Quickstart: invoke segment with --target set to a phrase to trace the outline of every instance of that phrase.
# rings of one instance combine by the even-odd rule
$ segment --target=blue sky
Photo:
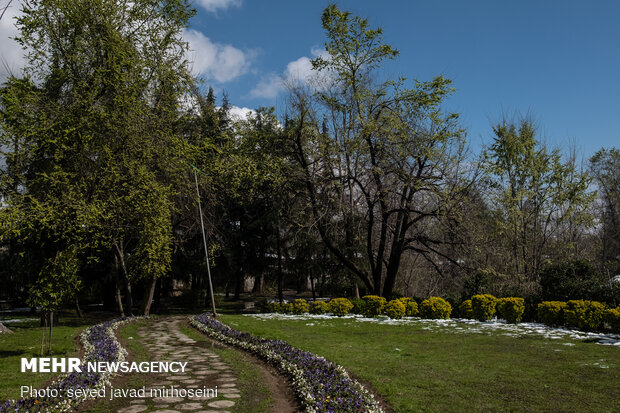
[[[506,115],[529,113],[539,126],[540,137],[550,144],[567,148],[573,142],[583,156],[588,157],[601,147],[620,146],[620,2],[614,1],[401,1],[337,1],[341,9],[370,19],[371,26],[383,27],[385,41],[400,50],[400,57],[386,67],[386,74],[424,80],[443,74],[453,80],[456,91],[445,107],[461,114],[462,125],[468,130],[469,139],[474,147],[491,140],[491,124]],[[201,32],[213,42],[234,47],[247,55],[247,65],[242,74],[228,81],[217,81],[212,74],[205,81],[219,91],[226,90],[233,105],[249,108],[277,105],[279,110],[283,108],[284,92],[274,95],[278,78],[286,77],[287,67],[304,69],[305,58],[312,58],[325,40],[319,16],[330,1],[259,0],[204,0],[195,2],[198,12],[190,28]],[[210,11],[199,3],[224,6]]]
[[[582,157],[588,157],[601,147],[620,146],[620,1],[597,1],[548,0],[540,1],[456,0],[396,1],[347,0],[336,2],[340,8],[368,18],[372,26],[384,28],[384,40],[400,51],[400,57],[386,66],[384,74],[426,80],[441,74],[453,80],[456,93],[446,102],[446,109],[461,113],[461,121],[475,150],[491,139],[491,124],[515,113],[530,114],[539,126],[539,136],[549,145],[567,148],[574,143]],[[320,18],[322,11],[331,1],[323,0],[193,0],[197,15],[184,35],[193,50],[194,71],[219,93],[226,91],[232,104],[240,108],[256,108],[260,106],[276,106],[281,114],[284,110],[285,92],[281,83],[284,78],[306,76],[310,69],[309,59],[319,53],[325,40]],[[11,18],[19,12],[16,0],[0,23],[0,53],[2,61],[15,70],[23,63],[20,50],[7,39],[15,33]],[[0,81],[5,76],[6,64],[0,66]]]

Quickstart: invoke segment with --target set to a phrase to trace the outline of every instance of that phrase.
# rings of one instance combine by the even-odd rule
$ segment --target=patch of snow
[[[0,323],[6,324],[23,322],[30,321],[35,321],[40,319],[34,318],[16,318],[14,319],[0,319]]]
[[[312,321],[306,325],[313,325],[317,322],[337,319],[365,323],[374,323],[386,325],[418,325],[424,330],[449,330],[457,334],[491,334],[495,332],[512,337],[518,337],[530,335],[538,335],[553,340],[564,340],[568,339],[593,341],[602,345],[620,346],[620,335],[590,332],[558,327],[550,327],[540,323],[528,322],[512,324],[496,319],[484,322],[468,319],[421,319],[417,317],[405,317],[401,319],[392,319],[385,317],[371,318],[353,314],[337,317],[330,314],[303,314],[299,315],[274,313],[264,314],[245,314],[244,316],[256,318],[262,320],[291,320]],[[564,345],[575,345],[572,343],[564,343]]]

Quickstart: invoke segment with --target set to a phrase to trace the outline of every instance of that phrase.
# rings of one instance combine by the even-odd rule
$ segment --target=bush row
[[[596,301],[580,300],[570,300],[566,302],[558,301],[544,301],[538,305],[538,320],[549,326],[566,326],[591,331],[601,329],[606,322],[613,332],[620,333],[620,307],[608,309],[605,304]]]
[[[449,319],[452,312],[451,304],[439,297],[431,297],[421,302],[419,306],[416,301],[408,297],[399,298],[388,302],[383,296],[368,295],[360,299],[335,298],[328,301],[316,301],[309,304],[305,299],[297,299],[289,303],[270,303],[267,307],[268,312],[300,314],[304,313],[321,314],[330,313],[341,317],[350,313],[360,314],[370,318],[384,314],[393,319],[399,319],[405,316],[417,316],[428,319]],[[620,307],[609,309],[602,303],[594,301],[572,300],[567,302],[547,301],[538,304],[538,321],[550,326],[566,326],[586,330],[599,330],[606,324],[615,332],[620,332]],[[479,294],[461,303],[458,310],[461,317],[486,321],[491,319],[496,315],[510,323],[520,323],[525,310],[524,298],[514,297],[497,298],[489,294]]]
[[[432,297],[422,302],[419,308],[416,301],[408,297],[399,298],[388,302],[384,297],[369,295],[359,299],[335,298],[328,301],[315,301],[309,304],[305,299],[297,299],[292,302],[284,303],[273,302],[268,304],[266,308],[267,312],[300,314],[305,313],[318,314],[331,313],[338,316],[342,316],[351,313],[360,314],[370,318],[384,314],[393,319],[399,319],[405,316],[415,316],[419,315],[424,318],[449,318],[452,308],[450,304],[441,298],[437,297]]]

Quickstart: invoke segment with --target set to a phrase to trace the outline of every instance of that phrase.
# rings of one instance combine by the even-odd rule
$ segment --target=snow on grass
[[[537,335],[554,340],[564,340],[568,339],[592,341],[602,345],[620,346],[620,335],[581,331],[564,328],[550,327],[540,323],[528,322],[516,324],[510,324],[496,319],[484,322],[467,319],[450,319],[446,320],[426,319],[421,319],[417,317],[407,317],[398,320],[385,317],[370,318],[359,315],[348,315],[341,317],[337,317],[327,314],[316,315],[310,314],[295,315],[291,314],[268,313],[264,314],[246,314],[246,316],[264,320],[296,320],[309,321],[306,326],[319,326],[324,325],[323,321],[342,319],[354,322],[370,322],[385,325],[414,325],[421,326],[425,330],[440,330],[450,331],[457,334],[469,334],[473,333],[488,334],[496,333],[512,337],[517,337]],[[569,346],[574,343],[563,343]]]

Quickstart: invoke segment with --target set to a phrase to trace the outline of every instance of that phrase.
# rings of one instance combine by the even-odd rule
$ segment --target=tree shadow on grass
[[[0,358],[11,357],[18,356],[26,353],[26,351],[22,350],[0,350]]]

